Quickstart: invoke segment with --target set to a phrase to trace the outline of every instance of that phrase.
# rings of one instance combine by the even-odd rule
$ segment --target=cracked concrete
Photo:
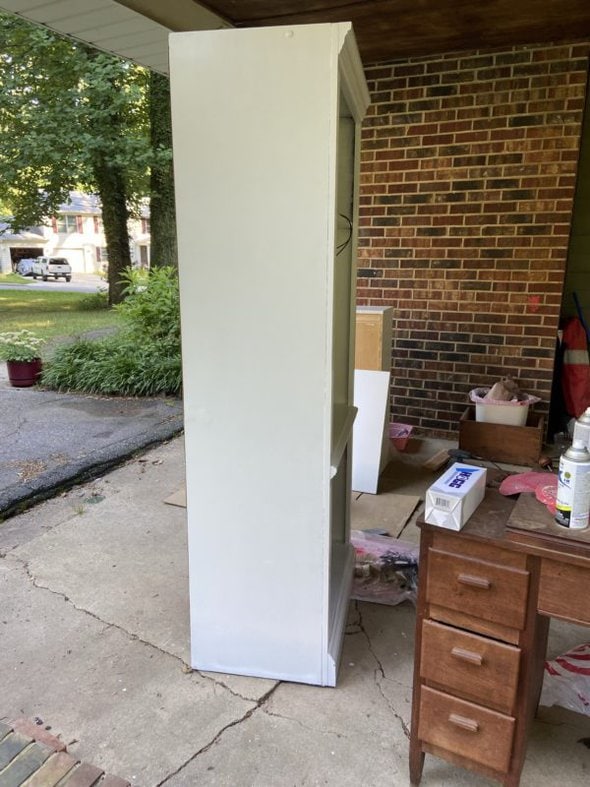
[[[268,698],[272,695],[279,684],[277,682],[268,692],[259,699],[255,706],[249,709],[242,717],[231,722],[221,729],[214,739],[212,740],[196,752],[173,773],[169,774],[157,787],[162,785],[175,783],[176,778],[182,774],[183,779],[189,771],[191,766],[196,762],[197,757],[205,753],[218,743],[226,731],[244,722],[248,719],[260,708],[267,702]]]
[[[336,689],[195,671],[188,667],[188,580],[185,511],[162,502],[183,483],[183,440],[176,439],[92,482],[78,486],[0,525],[0,718],[38,717],[68,744],[71,753],[143,787],[193,787],[197,784],[248,787],[298,787],[302,785],[406,787],[415,622],[414,607],[407,602],[396,607],[356,602],[351,605]],[[578,740],[589,735],[587,719],[558,709],[542,709],[533,731],[521,787],[561,784],[567,768],[568,787],[586,785],[590,753]],[[478,787],[490,783],[430,756],[426,758],[423,787]],[[584,630],[558,624],[551,629],[551,656],[582,640]],[[416,539],[412,524],[403,538]]]
[[[228,731],[219,742],[169,782],[170,786],[251,784],[276,786],[323,784],[346,785],[386,785],[407,783],[406,770],[406,745],[400,728],[374,679],[375,659],[366,647],[366,637],[359,633],[346,636],[337,690],[293,684],[280,684],[266,703],[244,723]],[[236,773],[248,774],[243,782],[236,781]]]
[[[2,561],[0,575],[2,606],[0,669],[2,676],[2,713],[7,719],[18,716],[39,717],[67,742],[70,752],[113,773],[121,773],[132,782],[143,785],[158,784],[183,761],[189,760],[196,748],[203,748],[217,736],[219,730],[254,706],[251,700],[243,699],[193,673],[184,673],[177,659],[74,607],[61,596],[33,585],[21,562],[9,556]]]
[[[248,717],[276,686],[276,682],[196,672],[187,667],[188,648],[187,552],[184,511],[161,502],[182,483],[182,440],[162,446],[101,479],[72,490],[0,525],[0,591],[3,601],[0,628],[0,675],[16,677],[2,685],[0,714],[7,719],[20,715],[43,718],[67,742],[72,753],[141,785],[160,785],[218,739],[224,730]]]

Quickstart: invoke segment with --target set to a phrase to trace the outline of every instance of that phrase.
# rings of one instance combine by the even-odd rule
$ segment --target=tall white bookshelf
[[[349,542],[350,448],[353,421],[354,299],[359,125],[368,105],[368,92],[350,23],[171,34],[170,62],[182,322],[191,624],[191,660],[194,668],[334,686],[346,617],[355,555]]]

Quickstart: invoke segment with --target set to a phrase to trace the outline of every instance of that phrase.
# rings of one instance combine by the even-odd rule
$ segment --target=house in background
[[[20,259],[37,257],[43,254],[45,242],[44,228],[40,227],[27,228],[18,233],[12,232],[9,222],[0,220],[0,274],[13,272]]]
[[[20,259],[44,255],[65,257],[72,267],[73,273],[103,273],[108,263],[108,252],[102,224],[102,214],[98,197],[80,192],[71,192],[69,202],[62,205],[57,215],[42,227],[28,228],[17,234],[10,233],[9,223],[0,223],[0,273],[13,271]],[[148,267],[150,258],[150,240],[149,211],[146,204],[142,209],[140,217],[129,220],[129,232],[132,263],[139,267]]]

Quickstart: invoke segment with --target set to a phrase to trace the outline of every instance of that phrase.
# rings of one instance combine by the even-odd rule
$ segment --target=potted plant
[[[0,359],[6,360],[9,382],[16,387],[26,387],[34,385],[40,377],[42,369],[42,363],[39,352],[40,348],[44,341],[29,330],[22,329],[15,331],[0,333]]]

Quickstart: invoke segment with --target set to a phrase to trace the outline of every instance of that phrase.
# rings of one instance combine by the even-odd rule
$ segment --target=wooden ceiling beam
[[[352,21],[361,54],[365,63],[432,54],[526,44],[553,43],[590,38],[590,2],[583,0],[492,0],[484,3],[479,0],[359,0],[348,2],[332,0],[208,0],[206,6],[238,27],[345,21]]]

